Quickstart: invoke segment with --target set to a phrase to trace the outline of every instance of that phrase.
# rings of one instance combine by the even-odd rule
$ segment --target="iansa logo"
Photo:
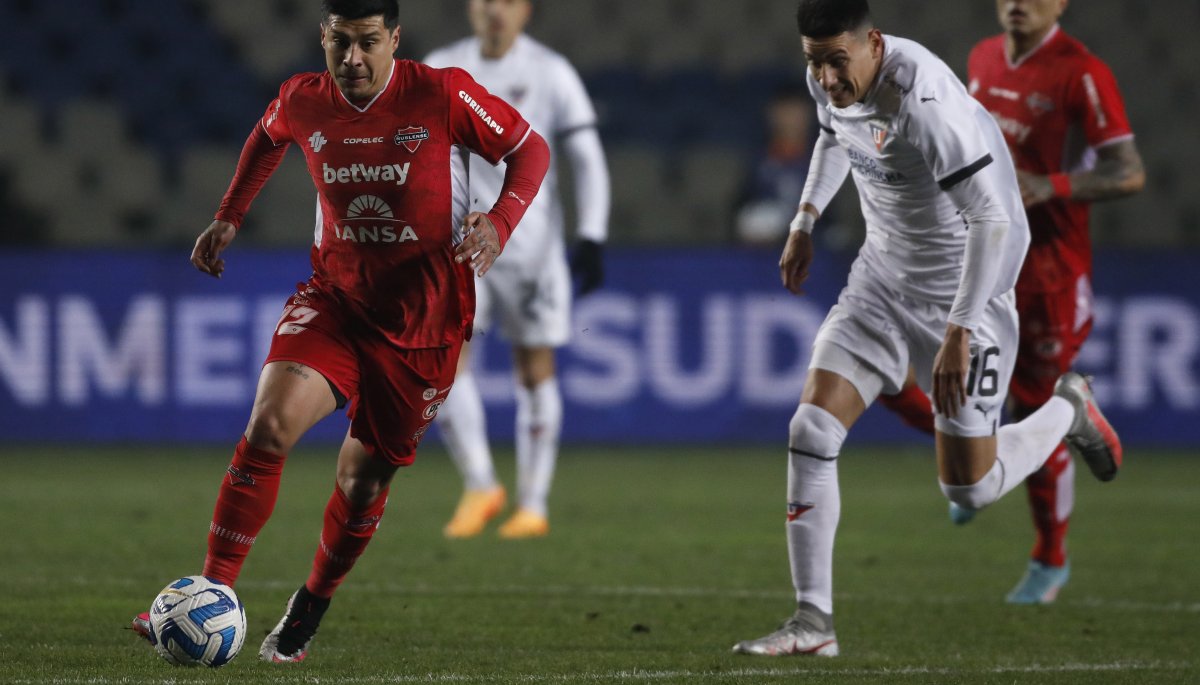
[[[354,199],[348,207],[347,214],[347,219],[376,217],[381,218],[393,218],[393,212],[389,205],[379,197],[370,195],[363,195]]]
[[[401,220],[395,219],[393,211],[389,205],[379,197],[371,195],[363,195],[355,198],[348,207],[343,223],[334,225],[335,233],[339,239],[357,243],[394,243],[420,240],[415,231]]]

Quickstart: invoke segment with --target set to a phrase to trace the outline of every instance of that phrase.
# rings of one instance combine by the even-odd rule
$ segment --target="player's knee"
[[[829,515],[836,517],[840,505],[836,504],[837,474],[837,457],[847,432],[846,428],[830,412],[811,404],[800,404],[789,425],[788,503],[789,521],[803,512],[792,507],[804,507],[805,511],[819,505]],[[831,487],[834,497],[830,499]]]
[[[349,472],[339,472],[337,478],[337,486],[350,503],[357,508],[366,508],[375,502],[381,494],[387,490],[390,479],[385,480],[375,476]]]
[[[1000,495],[1003,475],[998,461],[995,466],[976,483],[965,485],[949,485],[939,480],[939,484],[943,493],[949,501],[964,509],[973,510],[981,510],[996,501]]]
[[[263,411],[254,411],[252,415],[246,431],[247,443],[259,449],[278,454],[286,454],[294,444],[297,438],[292,436],[288,428],[287,423],[283,416],[276,412],[267,410]]]
[[[813,404],[801,403],[789,423],[789,448],[792,452],[823,459],[836,458],[847,433],[847,429],[839,420],[826,410]]]

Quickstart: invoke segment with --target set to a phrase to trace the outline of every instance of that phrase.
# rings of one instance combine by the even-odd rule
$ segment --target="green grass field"
[[[1072,542],[1074,576],[1054,607],[1011,607],[1002,598],[1021,574],[1032,535],[1022,491],[1017,491],[964,528],[949,524],[930,454],[847,445],[841,461],[843,508],[835,567],[836,618],[843,656],[834,659],[745,657],[729,653],[734,641],[770,632],[793,609],[783,530],[785,458],[783,450],[752,447],[566,449],[560,462],[548,539],[502,542],[491,531],[475,540],[448,542],[439,533],[460,492],[457,477],[435,442],[396,479],[387,515],[371,547],[338,593],[305,664],[281,666],[256,661],[257,645],[278,619],[287,598],[307,575],[333,476],[332,449],[297,451],[285,471],[279,504],[245,567],[237,589],[247,607],[249,634],[243,654],[215,672],[171,668],[125,626],[168,581],[200,570],[212,502],[230,450],[211,448],[0,449],[0,683],[311,683],[349,685],[400,683],[1200,683],[1200,495],[1200,454],[1130,452],[1126,471],[1112,484],[1097,484],[1081,467]],[[511,484],[512,451],[500,450],[501,472]]]

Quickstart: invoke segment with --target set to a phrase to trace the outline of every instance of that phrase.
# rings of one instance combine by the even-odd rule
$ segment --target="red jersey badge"
[[[395,145],[401,145],[407,149],[410,153],[415,153],[421,142],[429,138],[429,132],[427,128],[415,126],[409,126],[397,130],[394,139]]]

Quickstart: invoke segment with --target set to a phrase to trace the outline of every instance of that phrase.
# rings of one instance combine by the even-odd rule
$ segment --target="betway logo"
[[[492,118],[482,106],[463,90],[460,90],[458,95],[484,122],[490,128],[500,135],[504,134],[504,128]]]
[[[395,185],[405,185],[410,163],[394,164],[378,166],[369,166],[362,164],[354,164],[348,167],[332,167],[324,162],[322,168],[323,180],[326,184],[341,183],[355,183],[385,181],[383,182],[394,181]]]

